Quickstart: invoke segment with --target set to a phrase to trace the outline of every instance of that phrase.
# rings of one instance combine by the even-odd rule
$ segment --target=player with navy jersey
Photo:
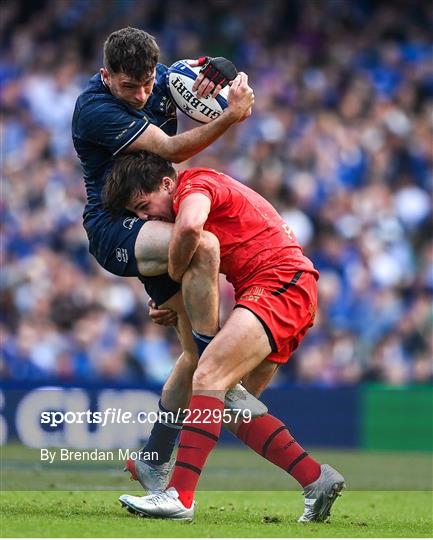
[[[182,283],[183,295],[191,300],[187,303],[189,321],[179,297],[180,285],[167,276],[168,247],[172,226],[168,223],[142,220],[127,212],[113,219],[103,207],[101,195],[105,179],[119,154],[147,150],[175,162],[186,160],[208,146],[234,124],[250,116],[254,97],[245,74],[238,73],[230,61],[204,58],[193,61],[193,65],[203,65],[204,72],[198,77],[194,87],[198,96],[218,93],[226,80],[231,81],[228,106],[218,119],[178,135],[175,108],[167,92],[164,79],[167,67],[158,63],[159,49],[153,37],[139,29],[128,27],[112,33],[104,43],[104,67],[90,79],[87,87],[77,100],[72,121],[73,143],[82,166],[88,200],[84,212],[84,224],[89,240],[89,250],[106,270],[120,276],[136,276],[143,282],[149,294],[158,306],[171,308],[178,312],[178,329],[184,352],[178,361],[164,389],[161,402],[161,409],[176,410],[187,398],[193,372],[196,365],[196,347],[191,337],[191,323],[198,341],[202,335],[214,335],[218,328],[218,288],[214,285],[219,266],[219,249],[217,240],[210,234],[203,238],[194,263]],[[144,452],[159,452],[159,460],[149,464],[149,489],[158,488],[169,471],[168,463],[179,429],[179,425],[166,425],[157,421]],[[170,388],[177,388],[178,392],[170,392]]]
[[[193,129],[180,135],[176,135],[177,128],[176,111],[166,89],[165,80],[166,66],[157,63],[159,50],[153,38],[144,32],[133,28],[126,28],[111,34],[104,45],[104,68],[91,78],[87,87],[77,100],[72,121],[72,134],[74,145],[82,166],[88,199],[84,213],[84,225],[89,237],[90,251],[104,268],[117,275],[140,277],[159,274],[159,267],[146,271],[150,260],[160,257],[163,250],[158,249],[155,255],[146,243],[147,238],[168,230],[169,226],[130,219],[128,213],[114,221],[102,207],[101,194],[106,175],[110,169],[114,158],[121,153],[142,150],[152,151],[173,162],[179,162],[191,157],[213,142],[232,125],[249,115],[253,100],[252,93],[245,78],[240,74],[241,81],[232,92],[230,105],[221,117],[208,124]],[[164,280],[161,287],[152,287],[152,280],[145,280],[145,284],[152,290],[151,296],[160,303],[168,299],[179,286],[173,283],[169,287]],[[166,252],[161,262],[166,265]]]
[[[107,206],[114,210],[118,205],[128,208],[140,217],[176,221],[169,249],[169,275],[179,282],[187,270],[204,231],[211,231],[219,239],[221,261],[220,270],[234,286],[236,306],[227,321],[205,350],[194,374],[191,399],[187,409],[192,412],[183,426],[174,470],[167,490],[157,496],[135,497],[124,495],[120,499],[123,504],[145,517],[176,519],[192,519],[194,514],[194,493],[207,457],[215,446],[223,423],[225,394],[235,381],[242,380],[249,391],[257,395],[269,384],[280,364],[286,363],[313,324],[317,306],[317,280],[319,275],[312,263],[304,254],[294,234],[268,201],[246,186],[215,170],[202,168],[185,170],[177,175],[170,163],[146,152],[121,158],[115,165],[107,181],[105,195]],[[232,423],[231,428],[242,441],[259,454],[294,477],[304,489],[305,509],[300,521],[323,521],[328,517],[332,504],[344,486],[344,477],[329,465],[321,465],[304,450],[281,421],[268,413],[259,418]]]
[[[167,95],[164,80],[166,67],[158,63],[155,73],[155,81],[152,92],[143,109],[134,107],[127,102],[121,101],[113,95],[100,74],[94,75],[77,101],[72,123],[72,129],[74,145],[82,165],[87,195],[87,202],[83,216],[84,226],[89,237],[90,251],[104,268],[117,275],[134,276],[138,274],[134,251],[136,232],[143,223],[126,214],[115,222],[102,207],[101,194],[106,175],[111,166],[113,158],[129,147],[146,129],[150,123],[160,127],[169,137],[175,135],[177,130],[177,119],[173,103]],[[159,299],[161,303],[171,296],[170,291],[161,287],[160,294],[168,296]],[[180,290],[178,285],[173,283],[172,287],[174,291]]]

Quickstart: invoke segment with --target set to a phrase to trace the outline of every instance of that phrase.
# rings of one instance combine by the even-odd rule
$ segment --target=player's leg
[[[183,277],[182,287],[186,310],[179,294],[174,294],[178,287],[166,274],[161,276],[141,277],[149,294],[161,308],[170,308],[178,313],[178,333],[184,352],[178,360],[163,389],[160,404],[160,411],[165,414],[154,425],[146,445],[142,450],[149,455],[157,455],[158,459],[144,463],[130,460],[126,465],[134,479],[138,479],[143,486],[153,491],[162,489],[170,470],[170,457],[182,424],[183,417],[178,411],[186,408],[190,398],[192,376],[197,364],[197,348],[200,352],[218,331],[219,290],[218,285],[219,261],[219,243],[215,236],[205,231],[190,266]],[[137,263],[141,271],[151,273],[166,269],[167,260],[166,251],[160,247],[165,243],[167,252],[171,233],[171,224],[159,222],[148,222],[143,225],[137,238],[136,255],[143,259]],[[242,394],[242,405],[250,408],[254,415],[263,414],[267,411],[266,407],[243,389],[238,389]],[[239,400],[234,401],[227,395],[227,408],[240,407]],[[167,416],[176,418],[177,423],[166,421]],[[194,326],[194,341],[192,336],[190,319]],[[157,243],[153,236],[160,233]]]
[[[152,274],[166,270],[168,247],[171,237],[172,225],[167,223],[152,221],[141,224],[135,244],[135,255],[139,272],[151,274],[141,277],[149,294],[159,306],[170,308],[178,313],[178,333],[184,352],[177,362],[169,378],[164,386],[160,402],[160,410],[165,414],[154,425],[146,445],[142,450],[149,455],[157,455],[158,459],[142,463],[129,461],[126,466],[134,478],[138,479],[140,483],[153,491],[161,489],[170,470],[170,459],[183,419],[177,410],[186,408],[190,398],[192,375],[197,364],[197,348],[200,353],[217,332],[219,324],[219,243],[214,235],[205,231],[201,237],[199,246],[182,281],[182,288],[185,307],[179,294],[174,294],[178,287],[166,274],[161,276]],[[245,401],[255,408],[255,414],[263,414],[267,409],[244,390]],[[167,413],[174,413],[178,423],[166,421]],[[190,321],[194,330],[193,342]],[[229,402],[228,409],[234,405]]]
[[[184,352],[177,361],[163,388],[160,403],[160,410],[165,413],[176,413],[167,415],[161,422],[155,423],[150,436],[145,446],[142,450],[150,455],[153,451],[159,458],[152,461],[128,460],[126,466],[133,479],[138,480],[145,489],[152,492],[162,491],[166,487],[172,468],[170,458],[183,422],[183,414],[178,414],[177,411],[186,409],[191,397],[191,388],[193,375],[197,366],[198,358],[195,343],[192,338],[190,323],[183,308],[181,295],[177,294],[161,305],[162,308],[168,307],[179,312],[177,330]],[[268,410],[262,403],[255,399],[243,389],[238,389],[236,394],[242,393],[242,400],[237,395],[235,400],[231,401],[228,393],[225,402],[226,409],[243,407],[252,412],[253,416],[265,414]],[[177,419],[177,424],[171,421],[172,416]]]
[[[188,269],[183,276],[182,289],[186,311],[194,331],[194,337],[200,354],[207,343],[217,333],[219,326],[219,293],[218,278],[220,261],[219,256],[219,243],[216,237],[211,233],[204,231],[201,236],[200,243]],[[159,275],[167,272],[168,256],[168,249],[173,225],[165,222],[150,221],[143,224],[137,238],[135,249],[138,269],[141,275],[146,277]]]
[[[195,335],[195,342],[201,353],[201,340],[197,341],[197,335],[213,337],[219,331],[219,284],[220,252],[218,239],[211,233],[203,231],[201,235],[199,246],[192,259],[189,267],[182,278],[182,293],[186,311]]]
[[[329,515],[332,506],[344,487],[344,477],[330,465],[317,463],[298,443],[285,425],[280,420],[268,413],[260,418],[254,418],[249,422],[242,421],[230,424],[229,429],[251,449],[295,478],[304,489],[305,505],[303,515],[299,518],[299,522],[324,521]],[[242,381],[250,392],[261,392],[264,388],[264,380],[269,383],[276,370],[278,364],[265,360]]]
[[[260,396],[270,383],[277,372],[280,364],[274,362],[262,361],[258,366],[249,373],[243,377],[242,381],[245,388],[256,397]]]
[[[122,217],[112,219],[108,216],[101,221],[97,230],[89,237],[90,251],[104,268],[115,275],[138,277],[145,285],[148,293],[159,305],[179,297],[181,286],[170,279],[167,273],[167,261],[168,247],[173,225],[168,223],[154,221],[146,222],[131,214],[125,213]],[[137,462],[137,468],[132,460],[128,460],[127,467],[133,477],[139,479],[141,483],[153,489],[164,487],[161,477],[167,476],[170,469],[167,464],[182,425],[166,424],[155,422],[148,443],[159,459],[152,462]],[[178,320],[184,337],[183,346],[186,342],[187,332],[192,343],[186,353],[181,356],[172,376],[176,381],[185,370],[185,365],[196,364],[196,352],[191,350],[193,346],[189,324],[185,320],[184,309]],[[188,386],[184,395],[176,395],[184,408],[189,395]],[[182,302],[177,302],[176,309],[183,309]],[[149,276],[144,279],[141,273]],[[164,408],[163,401],[160,409]],[[184,384],[178,386],[184,388]]]
[[[329,516],[332,505],[344,487],[344,479],[341,474],[329,465],[319,463],[311,457],[295,439],[283,422],[269,413],[259,418],[254,418],[249,422],[241,421],[236,423],[232,422],[228,427],[237,437],[258,454],[285,471],[298,481],[304,490],[305,504],[304,513],[298,520],[302,522],[323,521]],[[265,360],[259,366],[243,379],[243,383],[248,390],[258,396],[275,374],[278,364]]]
[[[153,276],[158,276],[167,273],[168,257],[168,248],[173,228],[173,224],[160,221],[150,221],[144,222],[140,220],[141,225],[136,237],[135,246],[135,255],[137,267],[139,274],[146,277]]]
[[[121,497],[120,501],[134,511],[149,517],[167,517],[171,519],[191,519],[194,511],[193,499],[196,486],[206,459],[218,440],[224,416],[224,393],[245,375],[252,370],[272,351],[267,334],[259,321],[250,311],[242,308],[234,310],[228,320],[203,353],[193,377],[192,395],[188,408],[190,415],[185,420],[177,453],[175,468],[167,491],[155,501],[152,496],[139,498],[125,495]],[[227,422],[230,415],[224,417]]]
[[[153,221],[145,222],[132,215],[125,215],[116,219],[107,219],[100,225],[99,230],[90,237],[90,251],[104,268],[115,275],[126,276],[137,276],[143,281],[150,296],[160,305],[166,305],[179,312],[179,333],[185,353],[179,359],[166,385],[160,404],[162,412],[176,412],[179,407],[185,408],[189,399],[192,373],[197,361],[197,353],[191,334],[191,328],[182,303],[178,301],[177,294],[181,287],[167,276],[168,251],[173,225],[168,223]],[[195,289],[191,286],[187,293],[192,295],[196,291],[198,296],[199,313],[195,320],[204,326],[197,329],[205,333],[213,331],[218,325],[218,287],[214,269],[219,267],[219,247],[216,240],[201,242],[192,269],[199,282],[199,287]],[[127,467],[134,478],[138,478],[142,484],[159,489],[163,486],[164,477],[169,473],[169,461],[172,449],[177,439],[181,424],[155,422],[148,443],[143,451],[148,452],[148,446],[160,457],[156,462],[138,463],[128,462]],[[206,298],[208,309],[203,311],[202,301],[205,297],[203,291],[207,291]],[[147,472],[156,483],[143,481]],[[205,267],[212,262],[212,273]],[[198,279],[201,272],[204,280]],[[194,300],[189,305],[194,306]],[[213,305],[209,308],[211,301]]]
[[[296,479],[303,488],[319,478],[321,472],[319,463],[311,457],[295,439],[285,424],[269,413],[267,414],[259,418],[255,418],[250,421],[241,421],[230,424],[230,430],[243,442],[249,447],[264,458],[282,469]],[[265,360],[243,379],[243,384],[251,391],[258,395],[264,390],[271,380],[278,368],[279,364]]]
[[[185,409],[190,399],[192,375],[197,364],[197,347],[193,338],[189,315],[195,326],[195,331],[208,335],[214,335],[218,329],[219,290],[218,292],[219,244],[215,237],[209,233],[204,233],[196,254],[184,277],[183,289],[189,311],[187,315],[180,293],[174,294],[179,286],[166,275],[156,275],[167,270],[168,247],[173,225],[162,222],[152,221],[142,224],[135,243],[135,256],[137,260],[137,267],[141,274],[148,274],[140,277],[150,295],[161,308],[169,308],[177,312],[178,316],[177,332],[184,352],[178,360],[164,386],[159,404],[161,414],[159,419],[155,422],[148,440],[142,451],[149,455],[157,455],[157,459],[150,460],[145,462],[129,460],[126,465],[133,478],[139,480],[142,485],[151,491],[157,491],[164,488],[171,470],[170,459],[182,425],[183,416],[177,411]]]
[[[182,422],[182,417],[177,415],[178,409],[185,409],[190,399],[192,374],[196,366],[197,358],[197,349],[192,337],[190,320],[195,331],[195,338],[203,336],[214,336],[218,330],[219,298],[218,280],[219,264],[219,244],[215,236],[209,233],[203,233],[199,246],[183,279],[182,287],[186,310],[179,294],[172,296],[163,293],[175,284],[165,276],[154,275],[162,271],[166,272],[168,260],[168,248],[172,231],[172,225],[164,222],[150,221],[143,224],[138,234],[135,247],[135,253],[138,269],[143,276],[143,281],[149,294],[159,306],[170,308],[178,313],[178,333],[184,352],[172,372],[164,387],[160,402],[161,412],[176,413],[177,423],[158,420],[154,425],[147,443],[142,451],[158,456],[158,460],[154,460],[149,464],[161,466],[169,462]],[[133,472],[132,477],[139,477],[138,473]],[[168,467],[162,466],[160,470],[166,471]],[[128,467],[134,466],[129,462]]]
[[[176,412],[179,407],[184,408],[189,398],[192,373],[191,364],[195,367],[197,360],[189,323],[182,304],[180,291],[181,286],[170,279],[167,273],[167,262],[168,247],[173,226],[172,224],[157,221],[147,222],[131,216],[125,219],[112,220],[107,223],[105,241],[99,243],[105,252],[95,250],[103,256],[107,262],[105,266],[109,271],[122,275],[135,275],[143,282],[149,295],[160,305],[166,305],[178,313],[178,333],[184,352],[177,361],[168,381],[169,385],[179,388],[178,392],[163,392],[159,405],[161,412]],[[150,491],[157,491],[165,488],[171,469],[170,458],[181,428],[181,419],[176,417],[180,422],[171,422],[155,421],[149,438],[142,451],[158,458],[151,460],[127,460],[126,467],[132,478],[137,480]],[[188,381],[186,385],[184,375]]]
[[[304,488],[305,508],[301,521],[320,521],[327,518],[332,504],[344,485],[344,479],[337,471],[326,465],[320,466],[306,454],[290,435],[284,425],[270,414],[258,420],[252,420],[255,424],[249,434],[252,448],[263,453],[273,462],[298,476],[303,484],[311,480]],[[234,311],[257,312],[269,342],[268,351],[273,350],[269,358],[275,357],[276,362],[286,361],[291,352],[299,343],[314,319],[317,288],[312,275],[306,275],[303,280],[303,287],[293,288],[303,273],[288,277],[265,291],[259,303]],[[238,359],[244,359],[243,365],[251,368],[248,376],[240,369],[233,365],[230,354],[237,349],[231,335],[223,335],[231,319],[210,346],[201,361],[194,377],[193,394],[190,407],[202,412],[206,410],[211,413],[210,418],[216,418],[215,413],[221,413],[222,403],[205,388],[213,387],[220,392],[230,383],[231,377],[242,377],[252,391],[260,392],[276,371],[276,366],[268,362],[260,362],[255,366],[252,360],[242,356],[242,350],[237,352]],[[196,422],[193,429],[185,426],[182,434],[177,465],[171,482],[181,494],[181,500],[177,500],[176,492],[167,492],[164,517],[168,517],[172,509],[180,515],[192,516],[193,509],[188,509],[203,464],[218,439],[220,427],[217,422],[207,425],[198,426]],[[249,336],[257,342],[257,336],[246,320],[237,320],[238,332],[234,335],[240,337],[243,347],[250,347]],[[137,510],[149,515],[149,507],[154,503],[131,501]],[[208,355],[213,352],[214,346],[217,364],[212,365]],[[249,334],[245,337],[241,332],[241,321]],[[291,285],[293,294],[284,295]],[[282,291],[281,282],[290,285]],[[222,384],[215,383],[215,376]],[[218,344],[219,336],[224,340]],[[281,444],[283,437],[289,438]],[[228,344],[229,351],[223,349]]]
[[[131,474],[132,478],[139,481],[142,486],[150,492],[158,492],[163,490],[167,485],[173,464],[170,460],[182,426],[183,417],[182,412],[187,406],[190,399],[192,379],[198,360],[197,350],[192,336],[190,324],[183,305],[181,293],[178,293],[159,305],[163,308],[168,308],[177,312],[178,318],[176,330],[182,346],[183,352],[176,362],[162,390],[159,406],[160,416],[154,424],[148,440],[142,449],[143,455],[158,456],[154,459],[142,460],[129,459],[126,464],[126,468]],[[156,287],[152,292],[160,302],[164,299]],[[156,278],[152,282],[152,288],[159,283]]]
[[[177,424],[169,421],[172,415],[163,415],[161,422],[156,422],[146,445],[142,451],[150,453],[154,451],[158,458],[154,463],[161,464],[169,461],[179,432],[182,424],[182,417],[177,414],[178,409],[185,409],[190,399],[191,391],[192,377],[197,365],[198,359],[195,343],[192,337],[191,326],[183,304],[181,292],[177,293],[167,300],[162,302],[164,293],[156,290],[158,279],[152,282],[152,293],[158,300],[162,309],[167,308],[177,312],[178,318],[176,330],[183,352],[176,362],[163,388],[160,401],[160,411],[165,412],[173,412],[178,420]],[[161,286],[164,284],[161,279]]]
[[[286,363],[293,352],[297,347],[313,322],[317,295],[317,286],[315,277],[308,273],[288,271],[283,268],[278,268],[269,275],[264,276],[262,293],[259,298],[253,301],[248,293],[239,296],[238,304],[253,311],[262,322],[272,345],[272,353],[245,377],[245,383],[257,393],[262,391],[270,381],[281,363]],[[254,419],[250,422],[241,422],[234,430],[239,438],[255,451],[290,474],[304,487],[315,481],[320,475],[320,464],[309,456],[307,452],[297,443],[285,425],[278,419],[268,413],[259,419]]]
[[[219,266],[219,244],[214,234],[203,232],[196,252],[182,280],[182,294],[173,294],[180,285],[175,284],[166,274],[157,275],[167,271],[168,257],[168,248],[173,228],[172,224],[156,221],[150,221],[142,224],[135,243],[135,255],[139,272],[148,293],[161,308],[168,308],[178,312],[178,323],[177,330],[184,353],[175,367],[164,387],[161,403],[165,410],[174,411],[180,408],[185,408],[189,401],[192,375],[197,363],[197,335],[214,336],[219,328],[219,286],[218,282]],[[195,332],[195,338],[192,337],[192,328]]]
[[[257,367],[265,357],[269,355],[272,349],[264,327],[253,313],[243,308],[234,310],[226,323],[204,352],[193,377],[193,394],[188,408],[191,412],[191,417],[183,428],[174,471],[169,486],[174,487],[179,495],[180,502],[187,508],[192,508],[194,492],[204,465],[209,454],[215,446],[220,434],[224,412],[224,397],[226,390]]]
[[[269,340],[263,327],[256,317],[249,311],[241,308],[234,310],[226,323],[204,352],[194,373],[192,395],[188,408],[191,413],[189,418],[186,418],[182,431],[174,470],[169,486],[176,489],[169,492],[178,495],[180,503],[185,509],[186,515],[192,512],[194,493],[202,469],[208,456],[218,440],[223,420],[228,421],[229,415],[224,418],[224,396],[226,391],[245,375],[256,367],[271,351]]]
[[[200,333],[214,335],[218,329],[218,315],[219,303],[218,286],[219,260],[219,244],[217,239],[213,234],[203,231],[200,243],[188,269],[183,277],[182,288],[186,311],[194,330]],[[170,223],[155,221],[148,221],[143,224],[138,234],[135,246],[135,255],[137,262],[137,267],[140,274],[145,277],[158,276],[167,272],[168,256],[168,248],[173,227]]]

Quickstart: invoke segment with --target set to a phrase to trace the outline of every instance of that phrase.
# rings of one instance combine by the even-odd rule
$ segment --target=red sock
[[[313,482],[319,477],[321,472],[319,463],[309,456],[305,450],[298,444],[290,433],[288,429],[281,421],[269,414],[252,420],[247,423],[242,421],[236,436],[257,453],[269,461],[283,469],[296,479],[303,487]]]
[[[193,395],[188,407],[191,412],[189,419],[183,425],[178,448],[175,467],[168,487],[175,487],[179,494],[179,498],[186,507],[190,508],[193,502],[194,494],[203,467],[210,453],[216,445],[220,434],[222,422],[222,414],[224,407],[223,401],[214,397],[203,395]],[[214,411],[219,411],[219,414]]]

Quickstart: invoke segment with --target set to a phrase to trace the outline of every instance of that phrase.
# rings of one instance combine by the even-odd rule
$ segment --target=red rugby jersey
[[[173,202],[173,209],[176,215],[183,199],[193,193],[202,193],[211,200],[211,208],[204,229],[214,234],[220,242],[221,271],[238,291],[258,273],[263,270],[283,264],[286,269],[297,271],[302,270],[318,274],[310,260],[305,256],[294,234],[270,203],[257,193],[241,183],[224,174],[211,169],[195,168],[179,173],[178,183]]]

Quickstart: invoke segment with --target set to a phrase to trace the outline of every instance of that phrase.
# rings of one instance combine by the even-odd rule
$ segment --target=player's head
[[[118,98],[126,102],[135,108],[142,109],[145,105],[152,91],[155,78],[155,70],[159,55],[159,48],[153,36],[137,28],[128,27],[116,31],[110,34],[104,44],[104,66],[101,70],[101,75],[104,82],[110,89],[111,93]]]
[[[105,183],[103,195],[105,207],[114,215],[119,215],[125,208],[133,212],[143,220],[156,219],[167,221],[174,221],[174,216],[172,208],[172,202],[177,183],[177,177],[176,172],[171,163],[156,155],[148,152],[139,152],[124,155],[115,160],[113,167]]]

